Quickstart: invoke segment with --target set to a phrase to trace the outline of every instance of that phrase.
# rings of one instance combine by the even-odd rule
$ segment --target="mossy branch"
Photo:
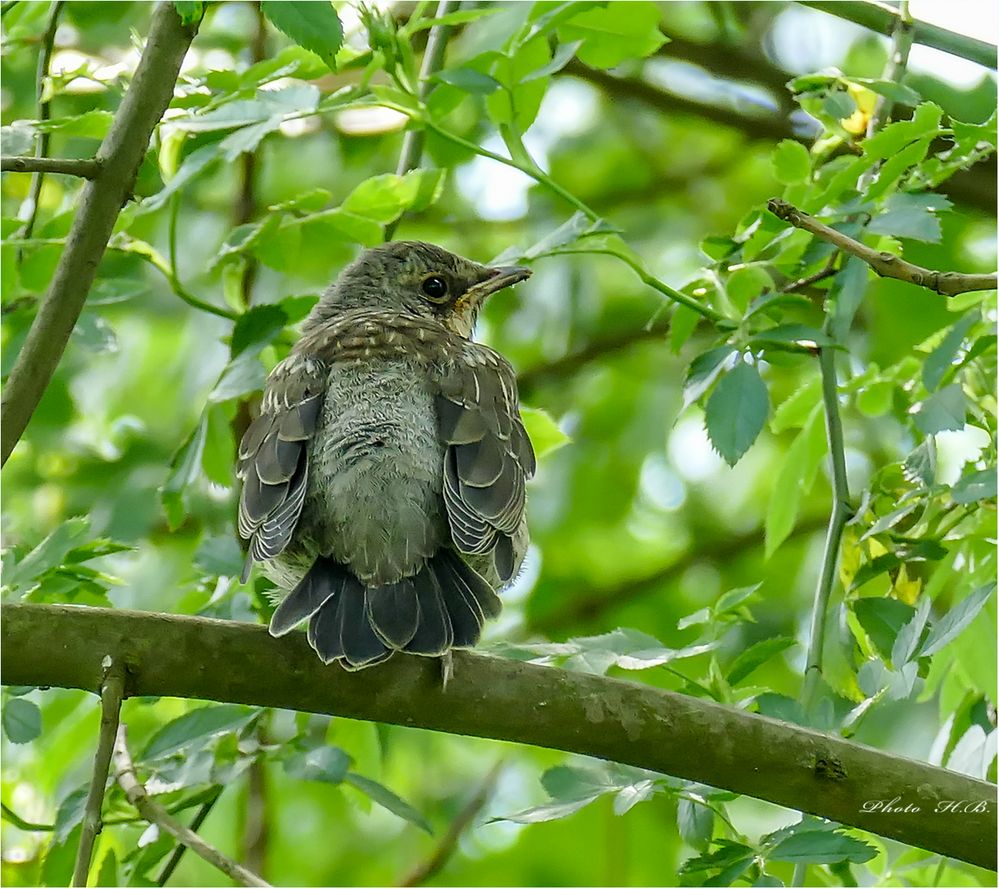
[[[598,757],[709,784],[858,827],[880,835],[984,867],[996,867],[996,788],[992,784],[825,734],[703,700],[624,681],[463,652],[454,654],[454,677],[442,690],[438,662],[432,659],[398,656],[379,666],[356,673],[321,664],[300,632],[275,641],[262,626],[182,616],[66,606],[15,604],[3,608],[1,654],[4,683],[98,690],[102,680],[101,660],[107,652],[129,665],[129,694],[195,698],[322,713],[535,745]],[[919,811],[886,812],[872,802],[898,798]],[[961,801],[958,810],[937,811],[950,801]]]

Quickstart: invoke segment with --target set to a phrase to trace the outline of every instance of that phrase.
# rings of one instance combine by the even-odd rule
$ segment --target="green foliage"
[[[995,292],[950,297],[885,278],[765,209],[774,194],[866,246],[934,269],[988,272],[995,268],[994,221],[977,175],[996,150],[995,76],[966,89],[919,71],[884,80],[885,49],[868,35],[840,45],[839,68],[791,77],[785,5],[584,2],[497,3],[451,12],[445,65],[424,84],[419,73],[434,3],[402,13],[323,2],[261,3],[262,21],[243,4],[174,3],[185,24],[202,24],[165,120],[160,123],[62,363],[5,470],[4,600],[127,607],[257,622],[270,611],[267,580],[238,583],[233,450],[269,370],[284,356],[319,294],[361,247],[382,243],[388,225],[482,261],[530,263],[535,278],[487,304],[478,333],[523,372],[524,422],[542,462],[529,494],[533,557],[482,648],[495,655],[638,681],[820,729],[994,781],[996,414]],[[141,699],[125,703],[130,746],[150,794],[184,821],[209,804],[205,836],[238,858],[250,801],[265,787],[268,878],[284,885],[395,885],[431,852],[425,833],[445,834],[496,757],[495,744],[277,710]],[[616,884],[789,885],[795,864],[822,885],[979,885],[983,872],[814,819],[797,820],[725,791],[624,766],[509,749],[502,782],[436,879],[443,884]],[[38,120],[35,68],[51,4],[19,3],[4,9],[4,155],[33,155],[44,133],[51,156],[93,157],[130,82],[130,33],[148,33],[147,4],[63,4],[55,64],[43,84],[49,119]],[[3,692],[5,885],[67,885],[72,874],[97,723],[92,695],[11,687]],[[3,174],[3,375],[9,374],[65,245],[83,185],[71,176],[46,175],[29,240],[30,177]],[[850,490],[815,701],[799,699],[809,616],[832,497],[820,350],[833,355]],[[117,788],[109,787],[91,883],[151,886],[174,842],[145,828]],[[425,137],[420,168],[397,175],[403,128]],[[188,853],[173,881],[208,886],[222,878]],[[712,120],[674,112],[663,83],[706,104]],[[772,138],[794,100],[806,114],[794,134]],[[893,120],[866,136],[879,96],[894,103]],[[191,652],[214,669],[253,671],[209,653]],[[755,61],[730,80],[733,49]],[[688,59],[691,40],[710,50]]]

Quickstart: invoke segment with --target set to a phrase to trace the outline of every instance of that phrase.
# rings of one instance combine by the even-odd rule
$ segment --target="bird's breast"
[[[310,447],[309,480],[304,519],[317,546],[325,553],[350,566],[363,582],[390,583],[419,569],[440,544],[446,530],[441,497],[443,448],[439,440],[433,398],[420,368],[405,361],[334,366],[329,375],[322,414]]]

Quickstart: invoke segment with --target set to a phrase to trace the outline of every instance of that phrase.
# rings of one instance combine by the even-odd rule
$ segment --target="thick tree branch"
[[[997,49],[995,45],[924,22],[914,21],[913,26],[914,42],[937,49],[993,69],[997,68]],[[819,2],[815,0],[800,0],[801,4],[868,28],[886,36],[891,36],[896,29],[900,14],[898,10],[885,4],[863,0],[837,0],[833,2]]]
[[[812,233],[865,262],[881,277],[893,278],[924,287],[946,296],[952,296],[967,292],[997,289],[997,274],[972,274],[936,271],[912,264],[890,253],[875,250],[827,226],[782,200],[775,198],[768,201],[768,210],[794,226]]]
[[[320,663],[301,632],[273,640],[264,627],[198,618],[81,607],[14,604],[3,607],[0,663],[5,684],[94,689],[100,687],[104,651],[129,665],[129,691],[136,695],[176,696],[294,709],[524,743],[590,755],[706,783],[821,816],[984,867],[996,867],[996,809],[994,785],[842,739],[705,701],[628,682],[458,651],[454,655],[454,676],[444,691],[436,660],[401,656],[356,674]],[[920,807],[920,812],[899,814],[865,810],[864,802],[897,797]],[[944,800],[967,800],[962,812],[934,813]]]
[[[267,883],[245,868],[225,856],[190,829],[171,816],[164,807],[149,796],[144,786],[138,779],[126,742],[125,727],[119,726],[114,746],[115,777],[129,801],[148,823],[154,824],[192,850],[210,864],[243,886],[268,887]]]
[[[80,838],[71,886],[86,888],[94,844],[104,825],[101,815],[115,740],[119,725],[120,711],[125,694],[125,666],[121,660],[108,657],[105,661],[104,678],[100,689],[101,701],[101,718],[98,742],[86,803]]]
[[[81,311],[119,213],[129,195],[154,128],[170,101],[180,66],[197,28],[183,25],[172,3],[164,2],[155,8],[145,50],[113,123],[95,158],[101,169],[99,175],[84,187],[70,234],[47,293],[13,367],[0,404],[0,464],[5,463],[27,425],[58,364]]]
[[[0,159],[0,169],[4,172],[31,173],[59,173],[76,176],[88,179],[96,179],[100,172],[100,165],[95,159],[56,158],[36,157],[5,156]],[[26,232],[24,237],[29,238],[30,234]]]

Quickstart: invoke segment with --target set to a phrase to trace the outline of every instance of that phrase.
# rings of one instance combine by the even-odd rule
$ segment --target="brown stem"
[[[95,160],[89,159],[5,156],[0,159],[0,169],[4,172],[29,173],[41,174],[46,172],[67,174],[89,179],[96,179],[100,172],[100,164]],[[31,228],[26,226],[24,238],[30,238]]]
[[[997,274],[972,274],[936,271],[912,264],[888,252],[877,251],[827,226],[783,200],[774,198],[768,201],[768,209],[778,217],[796,227],[807,231],[833,244],[842,250],[863,260],[880,276],[900,280],[930,289],[942,295],[951,296],[967,292],[997,289]]]
[[[101,815],[115,739],[119,723],[120,711],[125,692],[125,666],[121,660],[107,657],[101,692],[101,719],[98,743],[83,818],[80,838],[71,885],[75,887],[86,887],[94,844],[103,827]]]
[[[501,759],[492,768],[483,780],[476,792],[456,816],[430,856],[425,861],[421,862],[398,884],[402,887],[410,887],[423,885],[442,870],[457,849],[460,838],[489,800],[506,762]]]
[[[0,403],[0,464],[4,464],[24,431],[61,358],[82,308],[120,211],[130,193],[153,130],[171,100],[178,73],[197,26],[183,26],[172,2],[161,2],[154,11],[146,46],[132,81],[96,158],[101,167],[100,175],[85,186],[64,251],[58,263],[48,291],[12,369]]]
[[[125,726],[119,726],[114,746],[115,777],[129,801],[144,818],[188,847],[210,864],[241,885],[245,886],[266,887],[270,885],[248,870],[221,853],[192,830],[175,819],[157,802],[149,796],[144,786],[138,779],[126,742]]]

